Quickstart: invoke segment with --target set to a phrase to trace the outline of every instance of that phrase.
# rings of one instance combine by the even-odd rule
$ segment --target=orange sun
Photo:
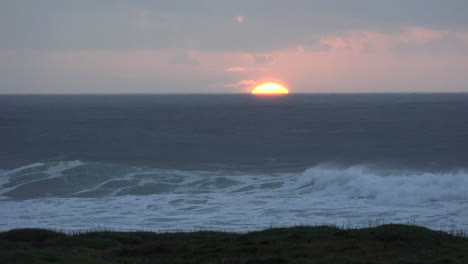
[[[251,92],[253,94],[288,94],[289,92],[287,88],[280,84],[272,82],[266,82],[268,83],[263,83],[255,87]]]

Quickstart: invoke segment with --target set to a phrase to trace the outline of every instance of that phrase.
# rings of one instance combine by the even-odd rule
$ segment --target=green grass
[[[217,263],[221,264],[300,263],[347,263],[352,264],[377,263],[414,264],[431,263],[435,264],[468,263],[468,239],[416,226],[400,225],[383,225],[378,227],[359,229],[341,229],[327,226],[305,227],[277,228],[243,234],[206,231],[183,233],[119,232],[106,231],[67,235],[59,232],[37,229],[18,229],[0,233],[0,263],[39,263],[76,263],[80,264],[91,263]]]

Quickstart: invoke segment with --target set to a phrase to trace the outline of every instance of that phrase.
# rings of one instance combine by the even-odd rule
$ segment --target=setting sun
[[[263,83],[255,87],[251,92],[253,94],[288,94],[289,92],[287,88],[280,84],[272,82],[266,82],[268,83]]]

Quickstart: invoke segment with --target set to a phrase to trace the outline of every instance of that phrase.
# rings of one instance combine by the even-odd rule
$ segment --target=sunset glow
[[[253,94],[287,94],[289,93],[288,89],[281,85],[277,83],[271,82],[267,82],[269,83],[263,83],[255,87],[251,92]]]

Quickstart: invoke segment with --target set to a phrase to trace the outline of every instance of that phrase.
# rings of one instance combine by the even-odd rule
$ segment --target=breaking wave
[[[6,171],[0,172],[0,195],[16,199],[31,199],[49,197],[78,197],[91,198],[130,195],[148,195],[168,193],[189,194],[212,193],[262,193],[272,195],[306,195],[316,192],[326,193],[330,195],[345,196],[351,199],[373,199],[388,203],[404,204],[445,201],[468,200],[468,172],[462,169],[446,172],[421,172],[378,170],[360,165],[345,167],[319,165],[308,169],[301,173],[263,174],[252,174],[240,172],[206,171],[186,171],[135,167],[101,163],[73,161],[49,163],[37,163]]]
[[[468,228],[468,172],[463,169],[444,172],[421,172],[384,170],[362,165],[346,167],[323,165],[314,166],[301,173],[284,173],[270,174],[224,171],[188,171],[137,167],[93,162],[63,161],[64,162],[37,163],[11,170],[0,171],[0,207],[4,213],[0,223],[0,229],[33,226],[73,229],[93,228],[97,222],[107,227],[133,230],[140,228],[155,230],[168,230],[194,228],[213,228],[242,231],[248,229],[263,228],[271,225],[284,226],[299,224],[335,224],[347,221],[361,223],[370,219],[383,218],[392,222],[402,222],[417,219],[419,224],[431,227],[449,226]]]

